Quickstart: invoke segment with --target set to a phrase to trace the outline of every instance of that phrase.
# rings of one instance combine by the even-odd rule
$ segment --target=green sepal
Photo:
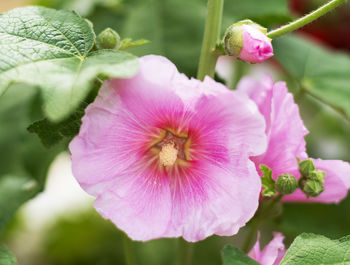
[[[261,164],[260,167],[261,172],[263,173],[263,177],[261,179],[263,189],[262,194],[263,196],[270,197],[276,195],[275,184],[275,182],[273,178],[272,177],[272,170],[267,166],[263,164]]]
[[[126,38],[121,41],[121,45],[119,49],[120,50],[124,50],[135,47],[142,46],[149,43],[150,41],[145,39],[141,39],[133,41],[131,38]]]

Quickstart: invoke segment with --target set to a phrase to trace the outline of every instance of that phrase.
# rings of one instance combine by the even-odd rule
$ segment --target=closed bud
[[[323,185],[320,181],[311,179],[306,179],[301,182],[301,188],[303,192],[308,196],[306,197],[316,197],[321,194],[324,190],[325,189]]]
[[[117,50],[120,48],[121,44],[121,40],[119,35],[117,32],[110,28],[107,28],[99,34],[97,38],[97,45],[98,49],[110,49]]]
[[[257,24],[250,20],[244,20],[230,26],[225,33],[224,40],[225,52],[229,55],[237,57],[243,60],[248,62],[255,63],[261,62],[273,56],[273,49],[271,44],[271,40],[266,36],[267,30],[263,27]]]
[[[292,194],[296,189],[298,185],[297,184],[296,178],[293,175],[289,174],[283,174],[279,176],[278,177],[275,186],[277,191],[281,193],[282,194]]]
[[[325,172],[321,170],[315,170],[310,173],[309,177],[311,180],[315,180],[321,183],[322,184],[324,184],[324,180],[326,176],[326,172]]]
[[[312,160],[311,159],[307,159],[300,162],[299,163],[299,170],[301,174],[303,177],[307,177],[310,176],[311,172],[315,170],[315,166]]]

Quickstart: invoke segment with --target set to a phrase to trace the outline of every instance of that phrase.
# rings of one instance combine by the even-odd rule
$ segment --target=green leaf
[[[3,265],[16,265],[17,263],[16,259],[15,258],[4,246],[0,245],[0,264]]]
[[[33,197],[40,189],[40,185],[36,180],[32,178],[13,175],[5,175],[0,178],[0,207],[1,211],[0,216],[0,229],[5,226],[7,222],[12,216],[14,209],[18,209],[22,204]]]
[[[274,41],[275,57],[293,77],[297,79],[301,87],[308,93],[328,105],[332,107],[350,120],[350,91],[349,87],[350,81],[350,56],[343,53],[333,52],[322,47],[317,44],[295,36],[286,36]]]
[[[223,249],[222,251],[223,265],[257,265],[261,264],[257,262],[249,257],[244,253],[242,251],[235,247],[230,245],[226,245]]]
[[[90,52],[93,47],[95,39],[94,33],[88,22],[73,12],[65,11],[58,11],[41,7],[26,7],[15,9],[0,16],[0,94],[4,92],[9,85],[14,82],[23,82],[40,87],[44,104],[44,110],[49,120],[59,121],[67,117],[85,98],[93,86],[93,81],[97,76],[126,78],[134,75],[137,70],[137,58],[125,52],[106,50],[95,52]]]
[[[65,146],[59,145],[49,150],[44,148],[36,136],[28,133],[26,129],[33,121],[39,119],[34,113],[34,109],[38,107],[36,100],[38,97],[37,90],[33,87],[24,86],[23,84],[18,84],[10,87],[0,99],[0,128],[5,128],[0,131],[0,229],[2,229],[12,217],[18,208],[25,202],[36,195],[43,187],[45,179],[49,166],[58,153],[62,151]]]
[[[263,190],[262,193],[263,196],[270,197],[276,195],[275,186],[275,182],[273,178],[272,177],[272,171],[268,166],[261,164],[260,167],[261,172],[262,170],[263,176],[262,178],[261,178]]]
[[[81,119],[84,114],[84,109],[79,109],[72,114],[69,118],[63,121],[58,123],[54,123],[46,119],[41,120],[36,122],[32,124],[28,127],[28,131],[32,133],[36,133],[38,135],[42,142],[46,147],[50,147],[58,143],[65,138],[71,139],[78,134],[81,124]]]
[[[350,264],[350,236],[344,237],[340,239],[336,240],[332,240],[328,238],[321,235],[309,234],[304,233],[297,237],[292,244],[285,255],[280,264],[281,265],[311,265],[328,264],[326,265]]]

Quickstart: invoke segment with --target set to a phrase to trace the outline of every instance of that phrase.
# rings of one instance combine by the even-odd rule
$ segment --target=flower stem
[[[222,18],[223,4],[224,0],[208,0],[207,10],[207,14],[204,35],[201,52],[198,69],[197,78],[203,80],[206,75],[214,78],[216,63],[219,55],[215,52],[216,44],[220,37],[221,23]]]
[[[124,249],[125,261],[127,265],[136,265],[136,264],[133,253],[132,248],[132,242],[130,238],[126,235],[124,235],[123,243]]]
[[[178,244],[177,249],[178,247],[178,253],[177,258],[176,265],[188,265],[192,264],[192,259],[194,248],[194,244],[192,243],[186,242],[184,239],[180,238],[179,237],[177,242]]]
[[[279,28],[269,32],[267,36],[272,39],[281,36],[297,29],[315,20],[330,11],[334,9],[343,3],[347,1],[348,0],[332,0],[320,7],[314,11],[290,23]]]
[[[251,244],[251,242],[254,236],[258,230],[263,220],[269,215],[275,204],[279,202],[282,198],[283,196],[281,193],[272,199],[268,200],[266,204],[262,207],[260,212],[256,215],[251,225],[251,228],[243,244],[242,249],[243,252],[247,253]]]

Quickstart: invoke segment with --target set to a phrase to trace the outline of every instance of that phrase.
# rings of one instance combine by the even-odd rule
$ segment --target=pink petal
[[[272,46],[271,41],[267,36],[257,29],[249,25],[243,25],[243,46],[239,56],[240,59],[253,63],[259,63],[273,56],[273,50]]]
[[[274,178],[281,174],[286,173],[294,174],[298,167],[296,158],[306,158],[304,137],[308,132],[303,123],[299,114],[299,108],[294,102],[292,94],[289,93],[285,83],[279,82],[274,84],[270,78],[267,77],[261,82],[246,78],[239,84],[238,89],[248,94],[257,104],[260,111],[265,118],[267,124],[266,131],[268,138],[268,147],[265,154],[252,158],[258,169],[260,164],[264,164],[268,166],[272,169]]]
[[[284,237],[282,234],[278,233],[274,233],[274,236],[273,240],[268,243],[262,251],[260,251],[259,235],[257,241],[253,248],[249,253],[248,255],[255,260],[263,265],[278,265],[282,259],[286,251],[283,243]]]

